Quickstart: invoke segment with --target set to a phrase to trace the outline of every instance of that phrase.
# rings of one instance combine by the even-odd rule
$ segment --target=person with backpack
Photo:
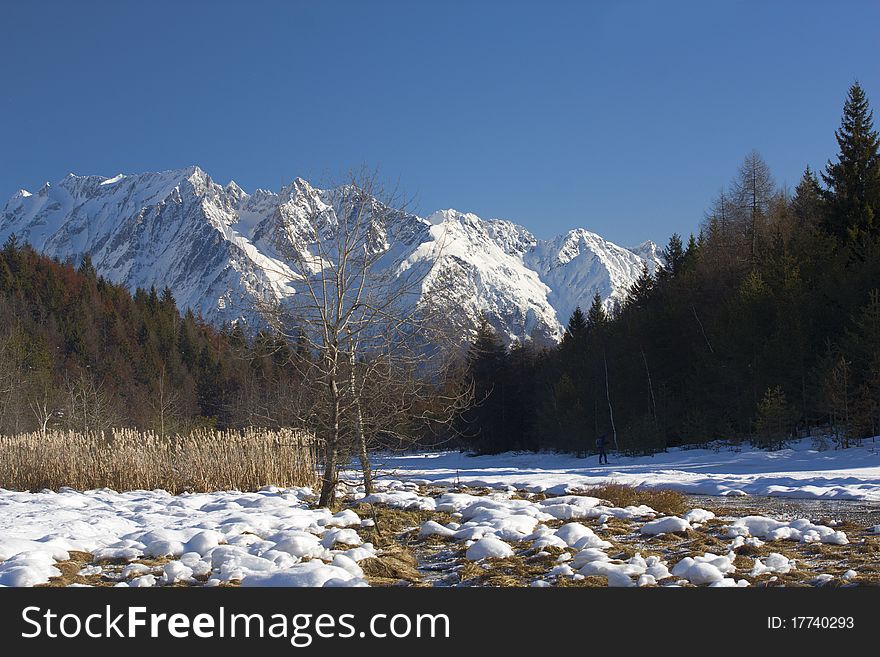
[[[599,464],[603,464],[603,458],[606,465],[608,462],[607,453],[606,451],[607,439],[605,434],[601,434],[596,440],[596,446],[599,456]]]

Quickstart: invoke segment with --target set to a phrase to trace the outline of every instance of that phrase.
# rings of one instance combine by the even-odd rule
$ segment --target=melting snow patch
[[[361,526],[361,519],[355,512],[349,509],[346,509],[336,514],[324,522],[325,527],[344,527]]]
[[[488,558],[503,558],[513,556],[514,553],[512,549],[507,543],[492,536],[486,536],[472,544],[466,551],[466,559],[472,561],[476,561]]]
[[[769,573],[775,573],[784,574],[790,572],[795,566],[795,561],[789,559],[783,555],[778,553],[772,553],[763,560],[756,558],[754,565],[750,574],[754,577]]]
[[[733,564],[736,555],[731,552],[726,555],[716,555],[709,552],[695,558],[686,557],[677,563],[670,572],[672,576],[683,578],[695,585],[710,584],[723,580],[725,574],[735,572],[736,568]]]
[[[318,561],[310,561],[305,563],[297,564],[285,570],[247,576],[241,582],[242,587],[321,587],[344,586],[366,586],[366,582],[362,579],[353,575],[350,571],[337,565],[328,565]]]
[[[647,522],[641,527],[640,532],[646,535],[658,535],[666,533],[684,532],[692,528],[690,524],[687,520],[673,516],[669,516]]]
[[[787,523],[761,516],[748,516],[736,520],[728,529],[728,535],[732,537],[741,536],[755,536],[768,540],[792,540],[806,543],[815,542],[843,545],[850,543],[845,533],[823,525],[816,525],[805,519],[799,519]]]
[[[55,560],[50,555],[44,552],[19,553],[0,563],[0,586],[17,587],[27,587],[48,582],[51,577],[59,576],[63,573],[54,567]]]
[[[378,492],[362,498],[361,502],[370,503],[378,503],[397,508],[432,511],[436,509],[437,503],[433,498],[421,496],[414,492],[410,491],[394,491],[390,492]]]
[[[162,585],[168,585],[183,581],[189,581],[193,575],[193,570],[189,567],[185,565],[180,561],[174,561],[165,565],[161,581]]]
[[[362,540],[355,530],[351,529],[331,529],[326,533],[321,541],[322,545],[327,548],[331,548],[338,543],[355,546],[363,544]]]
[[[447,538],[451,537],[455,534],[455,530],[446,527],[434,521],[426,521],[421,527],[419,533],[419,537],[434,536],[438,536]]]
[[[716,517],[714,513],[700,508],[695,508],[684,514],[683,519],[692,524],[695,523],[704,523],[715,518]]]

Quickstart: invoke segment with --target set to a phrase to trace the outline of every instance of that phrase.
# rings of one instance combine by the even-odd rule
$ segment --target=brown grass
[[[105,581],[101,574],[84,576],[77,573],[92,562],[91,554],[86,552],[69,551],[69,561],[58,562],[55,566],[62,574],[51,578],[48,583],[36,585],[40,587],[64,587],[74,584],[83,584],[95,586],[113,586],[115,582]]]
[[[242,432],[202,430],[187,435],[161,436],[154,433],[115,428],[108,433],[49,432],[45,435],[35,433],[0,437],[0,487],[15,490],[58,489],[65,486],[81,490],[107,487],[119,491],[142,489],[163,489],[176,494],[187,491],[254,490],[266,485],[291,486],[313,485],[317,483],[318,442],[311,434],[297,430],[278,430],[248,429]]]
[[[486,559],[480,562],[464,561],[459,571],[460,582],[468,581],[472,585],[492,587],[529,587],[532,581],[545,575],[547,571],[555,562],[552,557],[528,558],[518,555],[509,557]],[[525,547],[522,543],[518,547]]]
[[[414,584],[421,581],[421,575],[417,569],[417,561],[410,551],[401,547],[384,550],[379,555],[362,560],[359,564],[371,585],[376,586],[386,586],[404,582]]]
[[[635,487],[621,484],[613,483],[587,489],[584,494],[606,500],[619,507],[645,505],[649,506],[659,513],[666,515],[678,515],[685,512],[688,507],[685,496],[678,491],[659,489],[639,489]]]
[[[558,578],[554,586],[565,587],[588,587],[592,588],[601,587],[607,587],[607,578],[603,576],[597,576],[593,575],[577,580],[568,577]]]
[[[378,548],[419,540],[431,543],[445,543],[448,539],[434,536],[418,539],[417,531],[425,521],[432,520],[441,524],[447,524],[453,520],[451,515],[434,511],[403,509],[374,504],[357,504],[351,507],[361,518],[369,518],[375,521],[375,526],[360,529],[360,533],[367,541],[371,542]]]

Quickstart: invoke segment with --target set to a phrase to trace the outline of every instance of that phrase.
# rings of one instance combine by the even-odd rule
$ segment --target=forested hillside
[[[468,366],[479,403],[461,418],[461,427],[472,447],[481,452],[548,448],[590,452],[597,434],[607,434],[609,443],[626,452],[650,452],[674,445],[701,443],[715,438],[744,439],[775,448],[788,437],[813,428],[827,427],[841,445],[880,433],[880,161],[871,111],[861,86],[854,84],[849,91],[837,137],[839,151],[818,177],[808,166],[793,192],[779,187],[758,152],[748,154],[731,182],[715,198],[696,232],[687,241],[673,234],[665,250],[667,266],[654,277],[645,270],[617,314],[607,316],[597,298],[591,308],[573,312],[560,347],[538,353],[524,343],[505,350],[486,323],[469,351]]]
[[[292,425],[283,398],[299,388],[297,370],[287,345],[263,333],[248,341],[240,331],[214,329],[189,312],[181,316],[169,291],[139,290],[132,296],[123,286],[111,284],[97,275],[88,258],[78,267],[41,256],[12,237],[0,251],[0,434],[56,428],[90,431],[122,426],[152,429],[163,434],[204,426],[231,427]]]

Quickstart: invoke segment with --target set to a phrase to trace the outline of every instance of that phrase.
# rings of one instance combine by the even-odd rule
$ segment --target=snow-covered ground
[[[32,586],[65,575],[70,582],[70,564],[78,564],[80,580],[125,586],[150,586],[183,583],[209,586],[237,582],[244,586],[366,586],[369,578],[358,563],[384,554],[370,542],[374,506],[425,512],[407,531],[423,545],[450,554],[458,582],[476,581],[496,563],[515,562],[531,570],[523,584],[537,586],[602,577],[610,586],[681,585],[743,586],[801,574],[822,585],[835,580],[858,583],[860,575],[843,562],[847,550],[875,549],[880,526],[827,526],[804,518],[784,521],[762,516],[724,517],[697,507],[679,515],[664,515],[645,505],[617,507],[582,490],[609,481],[717,495],[773,495],[880,501],[880,456],[872,443],[846,451],[814,451],[801,442],[784,452],[677,450],[651,457],[617,459],[600,468],[592,461],[561,455],[513,455],[469,457],[456,453],[388,457],[381,462],[385,472],[372,497],[355,487],[342,485],[344,510],[336,513],[316,507],[312,490],[268,488],[248,493],[234,491],[172,495],[164,491],[97,491],[17,492],[0,489],[0,586]],[[827,545],[831,561],[816,562],[819,553],[808,552],[809,570],[791,556],[791,546]],[[690,553],[663,548],[671,534],[692,545]],[[711,552],[694,537],[711,534]],[[839,573],[818,572],[839,563]],[[870,578],[880,571],[868,560]]]
[[[497,455],[473,457],[457,452],[445,452],[385,457],[377,460],[379,467],[395,478],[447,485],[459,483],[471,486],[511,486],[535,492],[563,493],[613,482],[645,488],[666,488],[690,494],[715,495],[747,495],[880,501],[880,442],[865,441],[862,446],[841,450],[830,449],[820,451],[813,448],[811,439],[794,442],[789,449],[771,452],[745,447],[740,452],[724,446],[717,449],[674,449],[651,456],[635,457],[611,457],[608,465],[597,465],[597,457],[579,458],[565,454],[508,453]]]
[[[171,495],[164,491],[138,491],[119,493],[107,489],[82,492],[67,489],[57,493],[47,491],[40,493],[0,491],[0,586],[32,586],[61,574],[54,563],[69,560],[71,551],[90,553],[96,562],[133,562],[122,579],[131,586],[165,585],[207,576],[207,586],[243,579],[247,584],[291,586],[366,585],[356,562],[375,553],[372,545],[364,543],[353,527],[361,527],[363,521],[350,509],[333,514],[326,509],[310,509],[306,500],[314,497],[309,489],[279,489],[270,487],[254,493],[226,492]],[[146,561],[159,566],[135,564]]]

